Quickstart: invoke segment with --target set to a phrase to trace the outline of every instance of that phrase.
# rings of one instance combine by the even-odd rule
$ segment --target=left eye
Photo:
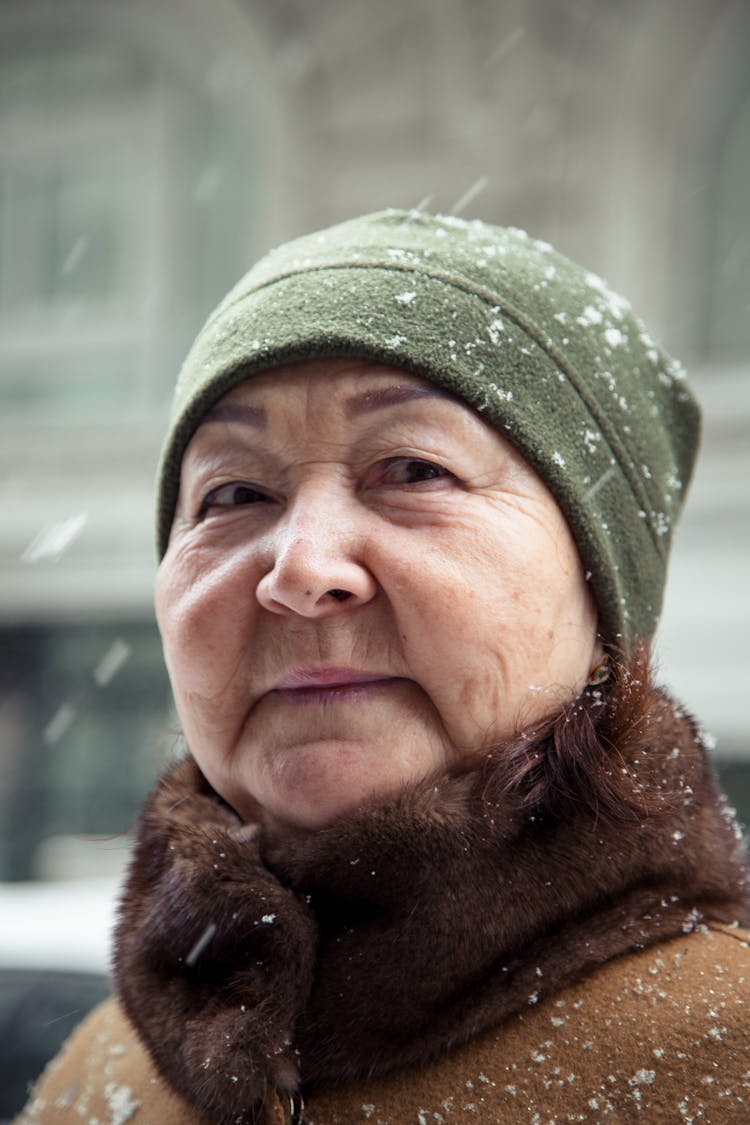
[[[243,482],[231,482],[210,491],[203,500],[199,512],[199,517],[204,517],[211,508],[229,508],[268,502],[268,496],[251,485]]]
[[[444,467],[432,462],[415,459],[403,458],[392,458],[384,462],[382,466],[382,481],[387,484],[404,485],[421,483],[443,478],[450,478],[454,476]]]

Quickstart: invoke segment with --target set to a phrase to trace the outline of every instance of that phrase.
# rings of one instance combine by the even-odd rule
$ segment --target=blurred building
[[[152,478],[177,366],[190,340],[213,303],[259,254],[278,241],[367,209],[421,206],[523,227],[600,273],[627,296],[669,348],[688,363],[706,411],[705,452],[677,544],[659,651],[664,677],[718,737],[717,759],[746,819],[750,817],[750,721],[743,696],[748,680],[750,497],[750,7],[742,0],[378,0],[0,0],[0,680],[0,879],[49,874],[77,867],[75,840],[124,831],[173,738],[168,689],[152,619]],[[83,867],[110,862],[107,842],[84,850]]]

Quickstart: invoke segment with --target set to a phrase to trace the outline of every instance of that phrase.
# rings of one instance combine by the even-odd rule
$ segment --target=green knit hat
[[[699,411],[680,366],[660,349],[624,299],[613,293],[602,280],[521,231],[455,218],[391,210],[352,220],[283,245],[266,256],[232,290],[208,320],[191,349],[177,383],[172,421],[162,453],[158,486],[158,545],[160,556],[166,551],[179,487],[181,457],[195,428],[212,403],[247,376],[287,363],[316,357],[359,356],[410,371],[464,400],[516,446],[549,486],[567,519],[595,594],[603,638],[628,650],[635,638],[652,635],[660,613],[670,541],[693,468],[699,437]]]

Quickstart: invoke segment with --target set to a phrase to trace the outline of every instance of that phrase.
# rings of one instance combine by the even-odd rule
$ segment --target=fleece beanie
[[[636,638],[649,638],[655,629],[661,607],[672,534],[692,471],[699,438],[699,411],[680,366],[662,350],[624,300],[599,278],[524,232],[448,216],[391,210],[354,219],[271,250],[230,292],[200,331],[178,378],[170,427],[162,452],[158,484],[158,550],[161,557],[167,549],[184,450],[202,416],[221,395],[255,373],[304,359],[352,355],[404,369],[456,395],[515,445],[550,488],[569,524],[596,599],[602,638],[627,652]]]

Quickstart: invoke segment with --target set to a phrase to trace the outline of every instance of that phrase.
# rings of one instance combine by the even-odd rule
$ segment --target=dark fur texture
[[[143,813],[117,932],[115,974],[122,1002],[162,1073],[177,1090],[218,1121],[250,1122],[269,1085],[281,1089],[374,1073],[427,1059],[561,988],[614,957],[699,926],[705,920],[748,921],[748,875],[734,820],[717,788],[693,721],[652,686],[642,657],[599,692],[590,690],[557,718],[494,752],[475,772],[420,783],[387,804],[360,810],[315,833],[290,830],[266,840],[255,826],[244,825],[210,789],[190,759],[160,780]]]

